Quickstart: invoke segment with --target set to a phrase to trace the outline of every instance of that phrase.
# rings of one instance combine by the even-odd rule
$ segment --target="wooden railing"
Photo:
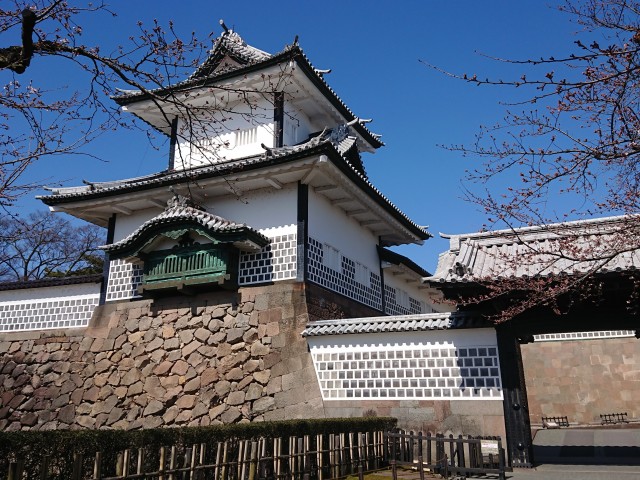
[[[105,462],[102,451],[88,458],[80,454],[75,454],[69,474],[60,476],[60,468],[48,457],[41,458],[36,467],[27,472],[23,458],[17,458],[9,464],[8,480],[64,478],[70,480],[118,480],[141,479],[168,480],[259,480],[263,479],[320,480],[335,479],[358,474],[362,478],[364,472],[376,470],[384,467],[384,432],[326,434],[247,440],[233,439],[212,444],[200,444],[181,449],[177,447],[163,447],[151,458],[148,449],[143,448],[126,450],[117,454],[112,464]]]
[[[435,435],[401,431],[385,432],[385,463],[391,466],[393,479],[397,480],[397,466],[414,467],[424,480],[425,470],[439,474],[446,478],[450,475],[461,475],[467,477],[475,475],[495,475],[501,480],[505,480],[505,452],[500,437],[467,437],[450,435],[446,437],[440,433]]]
[[[229,258],[229,252],[214,246],[187,247],[176,250],[166,250],[154,252],[148,255],[144,262],[144,283],[161,282],[198,277],[214,276],[227,273]]]

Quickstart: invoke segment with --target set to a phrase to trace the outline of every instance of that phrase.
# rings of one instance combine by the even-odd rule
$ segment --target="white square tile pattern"
[[[408,315],[424,313],[434,313],[433,308],[426,304],[426,302],[418,300],[409,296],[406,292],[391,286],[385,284],[385,313],[392,315]],[[402,292],[407,299],[408,297],[409,305],[403,305],[398,301],[399,293]]]
[[[497,346],[469,346],[459,347],[443,344],[427,344],[395,345],[386,343],[375,345],[348,345],[310,346],[313,361],[324,400],[372,399],[383,400],[446,400],[503,399],[499,368]]]
[[[291,279],[295,279],[297,275],[297,234],[294,230],[290,232],[270,237],[271,243],[263,248],[259,253],[240,253],[238,283],[241,285],[245,285]]]
[[[379,275],[370,271],[368,286],[356,280],[356,268],[357,262],[340,254],[341,269],[331,268],[333,260],[328,262],[324,260],[325,250],[325,245],[309,236],[308,243],[308,280],[367,305],[380,310],[382,307],[381,280]],[[330,257],[335,256],[334,252],[329,252]],[[362,265],[360,268],[362,273]]]
[[[142,283],[143,275],[142,266],[134,263],[128,262],[122,259],[117,259],[110,262],[109,275],[106,294],[106,301],[116,301],[138,297],[137,288]]]
[[[92,313],[99,301],[99,294],[92,295],[70,296],[0,303],[0,332],[11,332],[86,327],[89,323]]]
[[[631,337],[635,336],[635,331],[601,331],[579,332],[556,333],[548,334],[534,335],[534,341],[553,341],[576,340],[583,340],[604,338],[608,338]]]

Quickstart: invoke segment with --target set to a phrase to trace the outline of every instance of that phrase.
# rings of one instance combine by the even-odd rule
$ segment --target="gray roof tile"
[[[103,279],[103,274],[92,274],[90,275],[81,275],[62,277],[53,277],[34,280],[7,282],[0,282],[0,291],[14,290],[36,288],[40,288],[64,286],[81,284],[96,283],[101,283]]]
[[[347,121],[354,123],[358,131],[365,136],[374,148],[385,145],[380,139],[381,135],[371,132],[347,106],[332,88],[328,84],[320,70],[316,69],[311,63],[298,44],[287,45],[282,51],[275,54],[270,54],[249,45],[235,32],[231,30],[223,33],[216,41],[206,60],[188,78],[169,87],[163,87],[150,90],[151,93],[161,94],[172,90],[204,86],[230,75],[244,75],[247,69],[253,69],[278,63],[282,61],[296,60],[300,63],[303,69],[330,100],[341,110]],[[119,90],[119,94],[111,98],[122,105],[144,99],[149,95],[145,92],[129,90]],[[215,70],[226,52],[230,53],[241,61],[237,67],[232,66],[223,70]]]
[[[340,335],[371,333],[404,332],[486,327],[490,325],[482,317],[473,314],[457,312],[447,312],[445,313],[436,313],[399,316],[369,317],[363,318],[328,320],[322,320],[310,322],[302,333],[304,337],[311,336]]]
[[[351,163],[341,152],[346,153],[353,146],[352,139],[347,130],[343,132],[343,136],[335,136],[332,130],[325,130],[301,145],[269,149],[263,154],[222,162],[215,164],[186,170],[158,172],[150,175],[117,181],[103,182],[87,182],[86,186],[54,188],[48,188],[53,194],[45,196],[38,196],[46,205],[53,205],[121,193],[141,190],[188,181],[225,175],[231,172],[246,170],[250,167],[258,168],[275,160],[286,162],[289,158],[294,159],[299,155],[317,148],[330,147],[339,155],[348,171],[373,192],[372,196],[377,197],[421,235],[425,239],[431,236],[424,227],[418,225],[410,219],[372,184],[363,172]]]
[[[245,224],[237,223],[230,221],[216,215],[207,212],[200,208],[187,205],[187,200],[182,197],[177,197],[169,200],[167,208],[163,212],[144,223],[133,232],[126,237],[115,243],[101,247],[108,252],[125,249],[135,243],[143,233],[150,228],[164,224],[189,221],[194,222],[209,231],[218,232],[223,232],[250,231],[265,245],[269,243],[269,239],[260,233]]]
[[[638,229],[638,216],[619,216],[512,229],[479,233],[441,236],[450,239],[450,249],[440,254],[435,274],[424,279],[426,283],[475,282],[479,280],[537,277],[594,272],[603,273],[640,268],[640,245],[633,246],[630,241],[638,235],[630,235],[630,229]]]

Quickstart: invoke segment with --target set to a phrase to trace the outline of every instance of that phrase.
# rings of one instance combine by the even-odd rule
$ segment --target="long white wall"
[[[496,337],[494,329],[470,329],[424,332],[396,332],[380,334],[362,334],[307,337],[314,365],[324,400],[365,399],[390,400],[444,400],[448,399],[467,400],[499,400],[503,398]]]
[[[81,284],[0,291],[0,332],[10,332],[52,329],[86,327],[89,323],[93,310],[99,301],[100,283]]]

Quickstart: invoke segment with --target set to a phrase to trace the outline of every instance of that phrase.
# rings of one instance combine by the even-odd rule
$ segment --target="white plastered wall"
[[[227,160],[259,154],[264,152],[261,143],[272,148],[274,143],[273,103],[264,97],[249,102],[243,101],[227,107],[228,111],[215,116],[216,122],[211,128],[203,130],[199,124],[190,129],[187,122],[180,118],[178,124],[178,140],[174,160],[174,168],[180,169],[212,164]],[[224,117],[224,121],[220,122],[218,118]]]
[[[93,311],[99,301],[100,283],[85,283],[81,284],[0,291],[0,332],[12,332],[36,330],[87,327]]]
[[[297,185],[292,184],[280,189],[267,188],[241,194],[240,197],[231,195],[224,197],[218,197],[202,203],[208,212],[222,217],[232,222],[244,223],[268,236],[268,231],[284,226],[297,224]],[[137,211],[129,215],[117,214],[114,232],[114,242],[121,240],[134,231],[144,223],[162,212],[161,208],[151,208]],[[234,180],[229,179],[231,186]]]
[[[307,337],[314,365],[324,400],[367,399],[392,400],[503,400],[495,329],[466,329],[411,332],[386,332],[382,334],[356,334]]]
[[[297,184],[290,184],[281,189],[267,188],[246,193],[236,196],[216,197],[203,204],[207,211],[231,221],[246,224],[269,238],[272,243],[258,252],[240,254],[239,283],[243,285],[294,279],[298,277],[297,226]],[[106,300],[110,301],[127,299],[137,296],[137,288],[142,280],[141,266],[119,259],[111,261]],[[153,208],[138,211],[130,215],[117,214],[114,232],[114,241],[117,242],[133,232],[141,225],[161,212],[160,208]]]
[[[394,311],[392,306],[387,298],[387,313],[394,314],[429,313],[440,311],[448,311],[439,309],[433,303],[426,289],[422,289],[418,288],[420,284],[418,280],[412,277],[410,282],[406,281],[407,277],[403,275],[394,276],[388,269],[383,269],[384,281],[385,287],[388,287],[405,292],[407,296],[421,303],[420,311],[416,311],[408,304],[409,311]]]
[[[309,192],[309,223],[308,228],[309,236],[320,242],[325,242],[337,249],[346,257],[365,265],[373,272],[379,275],[379,261],[376,247],[377,239],[372,233],[364,228],[353,218],[346,215],[344,211],[334,206],[324,197],[318,194],[311,188]]]
[[[53,298],[62,298],[70,296],[79,296],[99,294],[100,288],[100,283],[80,283],[82,284],[21,289],[0,291],[0,303],[15,301],[39,300]]]
[[[245,223],[249,226],[268,236],[266,231],[274,228],[297,223],[297,184],[290,184],[281,189],[269,188],[242,193],[238,196],[217,197],[203,204],[209,212],[235,222]],[[233,187],[233,180],[229,179],[231,187]]]
[[[297,109],[289,102],[285,102],[285,107],[283,140],[284,145],[295,145],[307,139],[310,133],[310,120],[301,110]]]

